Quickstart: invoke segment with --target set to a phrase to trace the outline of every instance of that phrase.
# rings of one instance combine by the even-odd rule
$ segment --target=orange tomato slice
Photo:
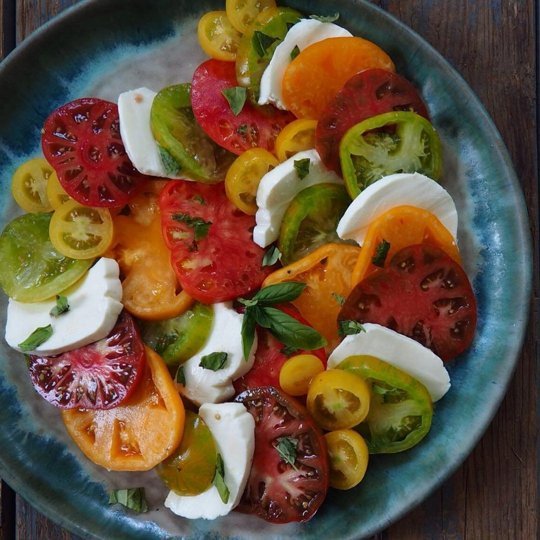
[[[461,259],[457,245],[453,237],[435,215],[424,209],[405,205],[392,208],[373,221],[368,229],[362,249],[352,275],[353,284],[355,285],[382,266],[372,263],[380,245],[385,241],[390,244],[384,261],[389,262],[395,253],[406,247],[426,242],[434,244],[444,250],[452,259],[461,264]]]
[[[285,72],[282,83],[282,89],[284,102],[289,110],[299,118],[306,118],[319,119],[331,100],[351,77],[362,70],[373,68],[378,68],[395,71],[394,64],[388,55],[380,48],[370,41],[357,37],[327,38],[306,48],[290,63]]]
[[[80,410],[74,409],[62,411],[62,418],[69,434],[85,455],[95,463],[108,469],[118,471],[143,471],[151,469],[170,455],[180,444],[183,433],[185,417],[184,406],[165,363],[154,351],[146,347],[146,366],[140,382],[131,396],[119,406],[108,410]]]

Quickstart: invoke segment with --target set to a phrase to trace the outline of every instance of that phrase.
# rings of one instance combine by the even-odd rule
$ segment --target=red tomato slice
[[[350,128],[368,118],[388,112],[395,111],[411,110],[428,119],[428,113],[425,105],[415,87],[409,81],[397,74],[383,69],[367,69],[353,76],[330,102],[318,122],[316,132],[316,148],[326,166],[340,174],[341,172],[339,150],[341,139]]]
[[[159,202],[162,216],[162,227],[165,241],[172,253],[171,260],[179,281],[184,291],[197,300],[208,303],[212,303],[230,300],[246,295],[259,288],[271,269],[262,265],[264,250],[255,244],[252,239],[252,231],[255,224],[254,217],[245,214],[236,208],[227,198],[223,184],[207,185],[201,183],[184,181],[171,181],[162,191]]]
[[[63,409],[112,409],[127,399],[135,388],[144,370],[145,351],[141,337],[132,317],[124,310],[114,327],[107,337],[89,345],[51,357],[37,356],[30,356],[29,367],[32,383],[39,394],[52,404]]]
[[[239,154],[252,147],[259,147],[273,152],[275,139],[285,125],[294,120],[294,116],[286,111],[281,111],[270,105],[261,107],[246,101],[240,113],[236,115],[232,112],[231,107],[222,93],[223,90],[237,86],[235,63],[210,59],[199,66],[194,73],[191,92],[192,105],[193,111],[198,123],[207,134],[211,138],[218,144],[235,154]]]
[[[286,523],[294,521],[306,521],[312,518],[326,497],[328,486],[328,461],[326,445],[322,432],[317,428],[306,409],[292,398],[286,396],[273,387],[261,387],[248,390],[237,397],[236,401],[242,402],[255,420],[255,451],[250,475],[239,507],[240,511],[255,514],[270,522],[277,523]],[[286,462],[277,449],[285,438],[297,448],[293,464]]]
[[[120,134],[117,104],[94,98],[81,98],[59,107],[46,120],[42,133],[42,148],[45,158],[55,170],[62,186],[67,193],[81,204],[96,207],[112,207],[125,205],[135,193],[146,177],[136,170],[127,156]]]
[[[426,244],[418,244],[403,249],[395,254],[387,267],[371,274],[356,286],[347,299],[339,315],[337,320],[354,320],[363,323],[369,322],[383,325],[412,338],[431,349],[445,361],[449,361],[468,348],[473,340],[477,317],[476,302],[471,285],[463,269],[440,248]]]

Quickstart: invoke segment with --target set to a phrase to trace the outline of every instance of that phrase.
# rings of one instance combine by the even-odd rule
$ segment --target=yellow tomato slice
[[[275,142],[275,152],[280,162],[285,161],[293,155],[301,151],[307,150],[315,147],[315,135],[317,124],[316,120],[302,118],[295,120],[286,126],[279,134]]]
[[[233,27],[241,33],[245,33],[252,25],[259,14],[263,11],[269,8],[275,8],[276,4],[275,0],[226,0],[226,13]]]
[[[51,220],[49,230],[50,239],[55,248],[64,255],[76,259],[90,259],[104,254],[111,244],[113,237],[113,223],[108,208],[93,208],[85,206],[73,200],[69,200],[55,210]]]
[[[199,21],[198,26],[198,37],[199,43],[204,52],[213,58],[225,61],[235,61],[239,42],[242,35],[239,31],[235,29],[229,20],[225,11],[211,11],[203,15]]]
[[[60,207],[60,206],[72,198],[65,192],[58,179],[56,172],[53,172],[49,177],[46,189],[47,197],[52,208],[55,210]]]
[[[47,186],[48,180],[54,171],[53,169],[44,158],[34,158],[23,163],[14,173],[11,186],[12,194],[18,205],[25,211],[30,213],[45,212],[51,211],[52,207],[47,196]]]
[[[243,212],[249,215],[253,215],[257,212],[256,197],[257,189],[261,179],[268,171],[278,165],[278,161],[271,153],[264,149],[260,148],[252,148],[241,154],[232,164],[227,173],[225,181],[225,187],[227,196],[234,205]]]
[[[330,472],[330,486],[337,489],[346,490],[353,488],[361,482],[366,472],[369,459],[369,453],[367,445],[362,436],[357,432],[350,429],[328,432],[325,436],[329,458]]]
[[[290,358],[282,365],[279,375],[279,383],[282,389],[288,394],[292,396],[302,396],[307,394],[311,382],[314,376],[325,370],[323,363],[317,356],[310,354],[301,354]]]

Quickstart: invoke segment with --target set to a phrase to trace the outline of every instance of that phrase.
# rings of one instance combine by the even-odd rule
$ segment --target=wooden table
[[[535,283],[530,322],[522,355],[508,392],[494,420],[475,450],[458,471],[420,506],[376,538],[381,539],[491,539],[532,540],[538,536],[538,382],[538,249],[535,253]],[[527,201],[535,247],[539,245],[538,228],[538,105],[536,91],[538,80],[537,55],[539,25],[534,0],[374,0],[377,4],[417,31],[453,64],[473,88],[493,118],[510,152]],[[0,0],[0,58],[4,56],[44,22],[78,0]],[[72,539],[77,538],[41,515],[3,483],[1,489],[0,538],[41,539]]]

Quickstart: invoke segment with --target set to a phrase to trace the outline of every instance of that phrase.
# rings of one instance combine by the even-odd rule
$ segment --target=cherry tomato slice
[[[96,410],[74,409],[62,411],[62,417],[67,431],[84,454],[93,462],[109,470],[120,471],[143,471],[150,470],[172,454],[181,442],[184,426],[185,413],[183,404],[165,364],[159,356],[147,347],[145,368],[140,381],[132,395],[121,405],[108,410]]]
[[[37,392],[53,405],[65,409],[79,408],[84,409],[108,409],[116,407],[127,399],[134,390],[144,370],[144,347],[139,333],[131,316],[124,311],[120,315],[116,324],[107,337],[94,343],[51,357],[30,355],[29,370],[32,382]]]
[[[95,98],[81,98],[60,107],[51,113],[45,122],[42,132],[42,148],[45,157],[55,170],[62,186],[71,197],[81,203],[93,207],[112,207],[124,205],[135,194],[146,178],[134,168],[126,153],[120,134],[118,109],[116,104]]]
[[[317,125],[317,121],[309,119],[298,119],[285,126],[276,139],[275,144],[275,152],[279,161],[282,162],[288,159],[293,155],[299,152],[311,149],[315,147],[315,137]]]
[[[353,76],[335,96],[324,111],[317,125],[315,146],[326,166],[341,175],[339,148],[342,138],[350,128],[368,118],[387,112],[410,110],[428,119],[426,106],[415,87],[403,77],[393,72],[382,69],[367,69]]]
[[[226,0],[226,13],[233,26],[242,34],[248,31],[253,24],[258,15],[265,10],[276,7],[275,0]]]
[[[12,179],[11,190],[13,196],[18,205],[26,212],[47,212],[51,210],[52,206],[47,195],[47,187],[48,181],[54,170],[44,158],[34,158],[23,163],[15,172]]]
[[[65,191],[59,182],[57,174],[53,171],[51,175],[49,176],[46,189],[47,191],[47,197],[52,209],[56,210],[58,208],[63,204],[69,200],[71,200],[71,198]]]
[[[346,490],[353,488],[361,482],[365,475],[367,469],[369,458],[369,453],[367,445],[362,436],[356,431],[349,429],[333,431],[325,434],[329,457],[330,471],[330,486],[337,489]]]
[[[199,21],[197,30],[199,43],[204,52],[209,56],[216,59],[226,61],[235,61],[238,47],[242,35],[231,23],[225,11],[212,11],[204,14]]]
[[[352,290],[337,319],[377,323],[410,337],[431,349],[445,361],[451,360],[469,347],[474,337],[477,317],[476,302],[471,285],[463,269],[440,248],[427,244],[420,244],[404,248],[393,256],[388,266],[368,276]]]
[[[311,519],[326,497],[328,485],[328,467],[326,446],[324,437],[303,406],[293,399],[286,396],[273,387],[261,387],[245,391],[235,399],[242,402],[255,420],[255,450],[251,471],[243,497],[239,507],[241,511],[252,513],[270,522],[276,523],[301,522]],[[284,446],[294,447],[294,453],[288,462],[278,450]]]
[[[313,377],[324,370],[324,366],[321,360],[317,356],[310,354],[300,354],[290,358],[282,365],[279,375],[279,383],[284,392],[292,396],[302,396],[306,395]]]
[[[236,77],[234,64],[212,59],[200,65],[195,71],[192,83],[192,105],[194,114],[199,124],[209,137],[221,146],[234,153],[239,154],[252,147],[259,147],[273,152],[275,139],[283,127],[294,119],[288,111],[281,111],[270,105],[259,107],[247,101],[238,115],[234,114],[222,91],[226,89],[237,87]]]

